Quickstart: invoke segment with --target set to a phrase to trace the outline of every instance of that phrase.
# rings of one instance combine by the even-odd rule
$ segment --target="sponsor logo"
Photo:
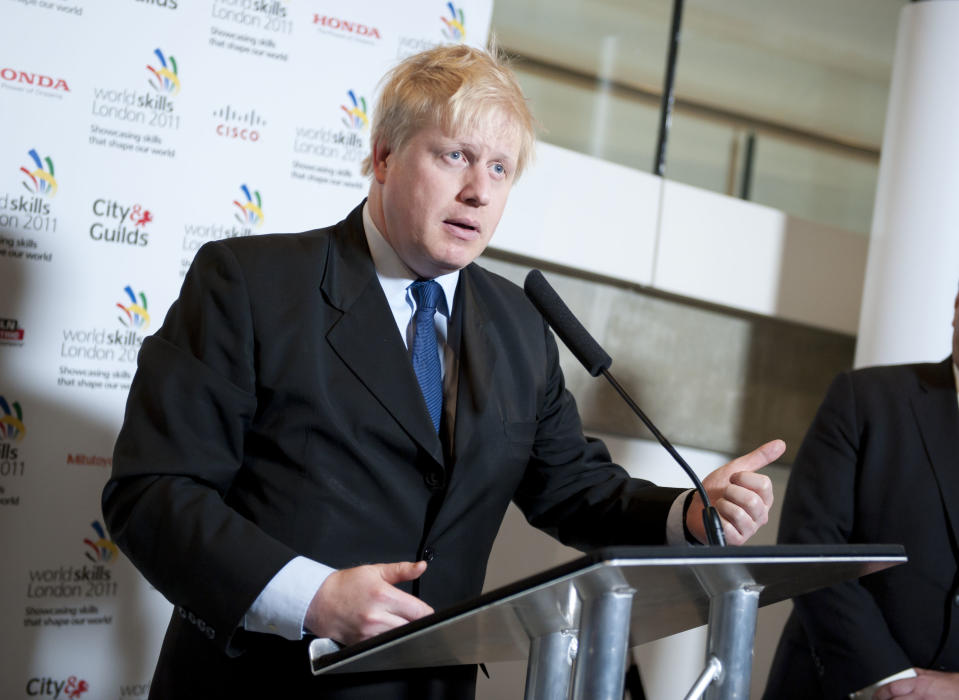
[[[0,345],[22,345],[24,338],[24,329],[20,327],[17,319],[0,318]]]
[[[464,14],[462,8],[457,9],[452,2],[447,2],[447,8],[449,11],[449,15],[440,18],[444,24],[443,33],[444,37],[449,40],[454,42],[461,43],[465,40],[466,34]]]
[[[66,698],[70,700],[81,699],[90,688],[89,683],[75,676],[70,676],[64,680],[58,680],[48,677],[37,677],[29,679],[26,684],[25,691],[28,697],[51,697],[55,700]]]
[[[141,291],[139,294],[139,302],[131,287],[128,285],[123,289],[130,301],[127,305],[117,302],[116,306],[121,309],[124,313],[117,317],[124,326],[136,328],[144,330],[149,327],[150,319],[147,309],[147,299],[145,293]]]
[[[227,22],[250,29],[255,29],[288,34],[292,33],[292,23],[287,17],[286,1],[272,0],[214,0],[211,12],[213,18]]]
[[[26,434],[26,428],[23,422],[23,412],[20,403],[15,401],[9,404],[3,396],[0,396],[0,441],[7,442],[18,442],[22,441]],[[5,457],[16,457],[16,451],[8,449],[4,452],[0,451],[0,456]]]
[[[138,247],[146,247],[149,243],[149,233],[143,229],[153,220],[152,212],[141,204],[126,205],[108,198],[99,198],[93,201],[92,212],[98,218],[91,225],[89,231],[90,238],[99,242],[125,244]]]
[[[0,441],[0,477],[23,477],[25,470],[25,461],[19,458],[19,449],[12,444],[22,441],[26,434],[26,429],[23,423],[23,410],[18,402],[8,403],[4,397],[0,395]],[[19,496],[8,496],[4,487],[0,486],[0,505],[19,505]]]
[[[57,228],[57,218],[51,215],[52,209],[51,200],[57,194],[59,186],[55,176],[54,162],[50,156],[42,157],[35,148],[27,152],[31,162],[18,168],[22,176],[21,185],[28,192],[28,196],[8,192],[0,195],[0,233],[14,233],[55,232]],[[0,237],[0,257],[46,260],[52,259],[52,254],[34,250],[39,246],[36,240],[22,236],[18,238]]]
[[[354,189],[361,189],[367,184],[359,172],[359,164],[368,153],[367,141],[363,133],[368,130],[369,120],[365,98],[356,94],[353,90],[347,90],[349,103],[340,105],[342,126],[332,128],[322,127],[296,127],[292,151],[296,157],[293,161],[290,175],[292,179],[324,185]]]
[[[369,40],[380,40],[382,37],[378,28],[348,19],[314,13],[313,18],[313,24],[330,32],[351,38],[357,37]]]
[[[134,698],[147,697],[151,686],[150,681],[145,683],[139,683],[120,685],[120,698]]]
[[[176,59],[171,55],[168,62],[161,50],[158,48],[153,51],[160,64],[157,68],[148,64],[147,69],[152,74],[148,81],[151,87],[158,92],[175,96],[180,92],[181,84],[178,75],[178,70]]]
[[[357,130],[363,130],[367,128],[369,123],[366,100],[364,97],[357,97],[353,90],[349,90],[348,95],[352,104],[351,106],[341,105],[341,108],[346,114],[342,121],[348,129]]]
[[[84,552],[87,559],[95,563],[112,563],[117,557],[118,553],[118,549],[114,543],[108,538],[103,527],[99,521],[95,520],[90,524],[97,538],[93,541],[88,537],[83,538],[83,542],[87,548]]]
[[[260,194],[258,190],[254,190],[252,194],[246,184],[242,184],[241,189],[245,198],[244,203],[234,199],[233,203],[240,211],[235,214],[236,220],[242,224],[252,227],[257,228],[262,226],[264,219],[262,208],[262,202]]]
[[[100,522],[94,519],[91,523],[93,534],[82,539],[84,558],[89,562],[81,565],[65,564],[48,568],[28,570],[26,597],[30,599],[102,598],[116,596],[118,587],[109,566],[119,558],[119,550],[109,538]],[[112,616],[103,616],[95,618],[77,618],[77,613],[89,614],[98,612],[95,607],[90,606],[80,609],[67,607],[56,609],[28,608],[28,616],[49,614],[63,616],[27,623],[27,625],[49,625],[108,624],[112,622]]]
[[[42,160],[35,149],[31,149],[28,153],[32,160],[35,167],[31,169],[29,165],[20,167],[20,169],[28,178],[21,183],[28,192],[46,197],[51,197],[56,195],[58,188],[57,182],[54,176],[54,167],[52,159],[48,156]]]
[[[60,354],[61,358],[94,360],[107,363],[134,363],[145,336],[141,333],[149,326],[149,317],[146,306],[146,294],[140,291],[139,298],[128,285],[124,290],[131,303],[127,305],[114,302],[113,308],[120,307],[125,313],[117,317],[122,329],[99,328],[81,329],[64,329]],[[96,389],[129,389],[130,372],[121,368],[109,369],[105,368],[81,369],[75,367],[61,366],[57,384],[61,386],[74,386]]]
[[[93,88],[92,113],[94,117],[103,118],[162,129],[176,130],[180,128],[180,116],[175,113],[174,97],[178,95],[182,87],[177,61],[172,55],[168,57],[158,47],[153,53],[158,64],[145,66],[149,73],[148,82],[153,92],[143,92],[123,87],[114,89],[98,87]],[[95,124],[91,126],[90,144],[143,153],[172,157],[176,152],[172,149],[160,149],[163,140],[158,136],[141,135],[131,132],[118,132],[112,129],[99,127]],[[146,141],[149,145],[141,146],[141,141]],[[109,143],[106,136],[113,136]]]
[[[260,140],[261,132],[255,127],[266,126],[266,120],[252,109],[245,112],[240,112],[227,105],[213,112],[213,116],[217,122],[215,130],[218,136],[229,139],[236,139],[252,143]]]
[[[11,87],[15,89],[25,89],[19,86],[29,86],[33,88],[39,88],[53,92],[59,91],[64,92],[70,92],[69,86],[65,78],[50,76],[30,71],[21,70],[10,67],[0,68],[0,79],[5,87]]]
[[[107,457],[96,455],[92,455],[77,453],[67,453],[66,464],[77,465],[82,465],[108,468],[112,467],[112,457]]]

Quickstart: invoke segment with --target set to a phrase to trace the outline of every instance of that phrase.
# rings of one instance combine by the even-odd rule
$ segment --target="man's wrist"
[[[254,602],[244,618],[243,627],[250,631],[274,634],[290,640],[302,639],[307,610],[316,592],[330,574],[336,570],[305,557],[296,557],[286,564],[270,581]]]
[[[683,532],[687,543],[692,544],[703,544],[693,535],[688,526],[688,512],[695,494],[695,490],[689,490],[684,501],[682,514]]]

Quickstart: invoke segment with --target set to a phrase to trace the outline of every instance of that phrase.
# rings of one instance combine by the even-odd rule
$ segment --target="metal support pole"
[[[743,168],[743,173],[740,191],[740,198],[744,200],[749,200],[751,196],[751,192],[753,175],[753,170],[755,159],[755,152],[756,136],[754,131],[749,131],[746,136],[745,150]]]
[[[709,685],[721,676],[722,672],[722,663],[714,656],[710,656],[705,667],[691,689],[683,700],[698,700],[702,697]]]
[[[569,689],[573,664],[577,651],[577,639],[573,630],[564,630],[539,637],[531,640],[525,687],[525,700],[565,700],[569,695]]]
[[[683,8],[683,0],[674,0],[673,6],[669,48],[665,70],[664,82],[660,112],[660,123],[653,173],[661,177],[665,175],[666,148],[671,122],[671,118],[674,101],[674,93],[675,73],[679,47]]]
[[[623,694],[631,608],[634,589],[624,586],[617,586],[584,600],[580,627],[578,651],[573,674],[573,700],[622,700]]]
[[[721,662],[722,672],[706,690],[705,700],[745,700],[749,699],[753,645],[760,594],[758,588],[736,588],[736,589],[714,595],[710,602],[708,639],[706,652],[707,664],[714,657]]]

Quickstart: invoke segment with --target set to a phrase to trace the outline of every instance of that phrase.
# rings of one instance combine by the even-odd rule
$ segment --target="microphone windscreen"
[[[587,370],[594,377],[611,365],[611,358],[576,318],[538,269],[533,269],[527,275],[524,285],[526,295],[564,343]]]

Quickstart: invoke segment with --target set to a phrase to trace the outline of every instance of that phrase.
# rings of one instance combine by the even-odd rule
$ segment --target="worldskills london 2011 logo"
[[[365,130],[368,126],[369,122],[366,99],[362,96],[358,97],[352,89],[347,92],[352,106],[345,105],[341,105],[341,108],[346,114],[342,121],[347,128],[353,130]]]
[[[22,440],[26,433],[26,428],[23,422],[23,412],[19,403],[15,401],[11,404],[2,396],[0,396],[0,436],[0,440],[11,442],[18,442]]]
[[[90,524],[96,536],[96,540],[86,536],[83,541],[87,548],[84,553],[87,559],[95,563],[109,563],[115,560],[118,554],[118,549],[114,542],[110,540],[100,522],[95,520]]]
[[[144,292],[139,292],[139,295],[135,294],[130,285],[124,286],[124,291],[130,302],[126,304],[118,302],[115,304],[124,313],[117,317],[125,327],[145,330],[149,327],[150,321],[148,310],[147,298]]]
[[[149,84],[158,92],[175,96],[179,93],[181,85],[178,76],[178,70],[176,60],[172,55],[167,59],[158,47],[153,51],[159,61],[159,66],[148,65],[147,68],[150,72]]]
[[[465,40],[466,36],[465,21],[464,14],[462,9],[457,9],[452,2],[448,2],[447,7],[449,11],[449,16],[442,16],[441,19],[445,26],[443,33],[446,38],[451,41],[461,43]]]
[[[255,190],[252,193],[246,184],[242,184],[241,189],[245,197],[245,202],[234,200],[234,204],[239,210],[235,215],[236,219],[242,224],[252,227],[258,228],[263,225],[264,218],[262,207],[262,201],[259,191]]]
[[[35,149],[31,149],[28,153],[35,166],[32,170],[29,166],[21,166],[20,170],[28,177],[22,184],[29,193],[52,198],[57,192],[58,187],[54,174],[54,167],[52,159],[48,156],[42,159]]]

